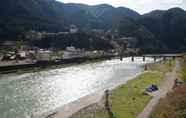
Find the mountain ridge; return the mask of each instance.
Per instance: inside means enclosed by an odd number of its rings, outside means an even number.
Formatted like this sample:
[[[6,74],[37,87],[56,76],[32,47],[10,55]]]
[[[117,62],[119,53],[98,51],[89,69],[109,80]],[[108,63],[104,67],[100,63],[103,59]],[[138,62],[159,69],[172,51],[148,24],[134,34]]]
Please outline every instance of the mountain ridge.
[[[0,40],[17,40],[22,39],[25,32],[32,30],[40,32],[60,32],[67,31],[72,24],[77,26],[79,29],[83,29],[86,31],[90,29],[102,29],[106,31],[110,30],[114,31],[116,30],[120,30],[118,36],[130,36],[138,38],[138,47],[142,48],[145,47],[144,50],[151,48],[169,50],[186,50],[186,27],[185,23],[186,19],[186,11],[180,8],[173,8],[166,10],[157,10],[141,15],[135,11],[125,7],[115,7],[111,5],[106,4],[94,5],[78,4],[72,3],[64,3],[54,0],[16,0],[18,1],[10,0],[5,0],[0,5]]]

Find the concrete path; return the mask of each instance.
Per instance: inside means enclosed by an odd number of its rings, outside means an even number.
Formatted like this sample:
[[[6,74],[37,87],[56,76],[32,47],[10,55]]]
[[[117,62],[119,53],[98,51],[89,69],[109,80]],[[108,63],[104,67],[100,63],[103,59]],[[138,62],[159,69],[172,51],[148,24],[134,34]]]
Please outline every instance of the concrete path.
[[[159,91],[156,93],[152,99],[147,105],[144,109],[137,117],[138,118],[149,118],[156,105],[158,104],[160,99],[166,97],[167,93],[171,91],[174,85],[175,81],[175,80],[177,77],[176,71],[179,69],[180,65],[178,60],[176,60],[176,64],[172,72],[170,72],[166,73],[164,80],[161,86]]]
[[[61,109],[59,113],[56,114],[56,117],[53,118],[69,118],[72,114],[77,112],[81,109],[91,104],[93,104],[99,102],[102,98],[103,94],[104,96],[104,91],[99,91],[99,92],[89,95],[80,99],[65,106]]]

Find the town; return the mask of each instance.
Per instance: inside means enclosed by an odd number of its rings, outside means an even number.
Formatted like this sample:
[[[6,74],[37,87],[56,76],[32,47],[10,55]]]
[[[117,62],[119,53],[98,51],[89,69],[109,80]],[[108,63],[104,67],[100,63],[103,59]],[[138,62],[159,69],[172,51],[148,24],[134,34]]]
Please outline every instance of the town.
[[[140,49],[139,49],[135,47],[136,43],[136,38],[130,37],[123,37],[108,41],[107,40],[106,35],[108,35],[108,31],[106,34],[103,30],[94,29],[90,31],[97,35],[102,35],[103,40],[109,42],[110,45],[112,45],[112,48],[105,49],[103,48],[94,49],[88,48],[90,49],[79,48],[72,45],[66,46],[65,49],[58,49],[53,46],[48,47],[46,48],[42,48],[38,46],[32,46],[28,45],[23,41],[5,41],[0,43],[0,67],[9,66],[14,66],[28,64],[33,64],[41,62],[51,62],[49,61],[55,62],[63,60],[83,58],[89,58],[93,59],[95,58],[110,57],[114,57],[118,56],[125,54],[125,56],[130,55],[136,55],[138,54]],[[28,40],[40,40],[43,38],[54,37],[59,38],[60,36],[69,35],[69,37],[80,32],[78,28],[74,25],[71,25],[68,32],[49,33],[43,32],[37,32],[33,31],[27,32],[24,37]],[[115,35],[111,35],[112,39]]]

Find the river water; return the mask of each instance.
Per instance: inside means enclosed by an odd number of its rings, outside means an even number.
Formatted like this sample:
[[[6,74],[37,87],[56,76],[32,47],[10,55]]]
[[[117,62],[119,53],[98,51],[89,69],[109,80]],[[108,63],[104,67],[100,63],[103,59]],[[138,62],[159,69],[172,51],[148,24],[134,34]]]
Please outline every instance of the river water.
[[[66,67],[64,68],[45,71],[33,73],[29,73],[20,75],[1,75],[0,78],[0,118],[31,118],[32,115],[41,114],[51,111],[73,101],[74,101],[82,97],[98,91],[110,88],[114,86],[125,82],[144,70],[140,67],[145,63],[152,63],[153,59],[147,57],[146,62],[141,61],[143,60],[140,57],[134,60],[136,61],[132,63],[130,58],[125,58],[122,62],[118,59],[114,59],[112,60],[93,63],[79,65]]]

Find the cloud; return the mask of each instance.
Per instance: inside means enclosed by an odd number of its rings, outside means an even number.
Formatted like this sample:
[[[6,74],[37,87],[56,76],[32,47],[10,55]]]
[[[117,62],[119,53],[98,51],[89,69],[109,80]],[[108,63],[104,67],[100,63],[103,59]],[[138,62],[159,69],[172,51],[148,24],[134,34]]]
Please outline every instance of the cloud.
[[[136,2],[143,5],[148,4],[150,5],[151,4],[170,4],[168,5],[173,4],[182,4],[183,2],[183,0],[139,0]]]
[[[137,2],[140,4],[146,4],[153,3],[155,1],[153,0],[138,0]]]
[[[74,3],[82,3],[92,5],[105,3],[110,4],[117,7],[120,6],[122,6],[130,8],[138,12],[143,14],[144,13],[150,12],[150,11],[158,9],[161,10],[165,10],[170,8],[177,7],[186,8],[186,0],[57,0],[60,1],[67,3],[71,2]]]
[[[161,2],[165,3],[166,4],[182,4],[183,2],[183,0],[162,0]]]

